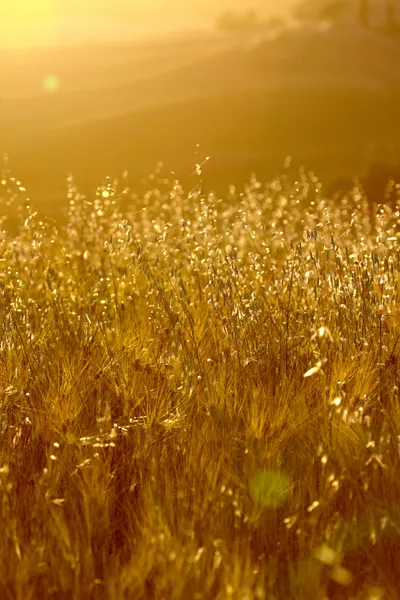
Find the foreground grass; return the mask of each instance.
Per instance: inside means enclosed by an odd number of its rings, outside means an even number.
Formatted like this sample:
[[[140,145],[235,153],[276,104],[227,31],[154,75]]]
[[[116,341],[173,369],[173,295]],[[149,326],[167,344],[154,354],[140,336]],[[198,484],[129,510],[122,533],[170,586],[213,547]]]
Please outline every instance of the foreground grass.
[[[125,214],[120,214],[117,182],[101,187],[91,203],[79,195],[70,179],[68,225],[58,229],[27,206],[19,183],[6,177],[0,184],[4,220],[0,246],[0,368],[1,390],[0,425],[0,597],[6,599],[64,598],[135,599],[397,598],[398,583],[400,508],[399,448],[400,428],[398,362],[399,357],[400,207],[370,205],[357,187],[348,198],[325,200],[316,177],[301,175],[296,183],[282,177],[263,187],[253,178],[242,195],[233,190],[225,201],[198,191],[186,194],[177,182],[161,191],[150,191]]]

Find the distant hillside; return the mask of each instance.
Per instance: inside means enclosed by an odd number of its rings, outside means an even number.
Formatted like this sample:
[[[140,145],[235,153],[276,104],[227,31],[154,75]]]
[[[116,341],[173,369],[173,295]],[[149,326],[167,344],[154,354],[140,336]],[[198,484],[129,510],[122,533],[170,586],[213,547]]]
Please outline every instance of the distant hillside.
[[[306,21],[325,20],[345,23],[358,22],[368,27],[382,29],[387,25],[388,19],[396,19],[400,21],[400,0],[300,0],[293,6],[293,14],[299,18]]]
[[[379,159],[389,162],[400,155],[400,127],[397,116],[400,96],[378,92],[366,95],[361,91],[298,91],[285,91],[214,95],[106,119],[95,120],[54,133],[50,132],[38,134],[10,152],[12,170],[25,184],[33,198],[48,210],[57,212],[57,202],[65,193],[65,181],[69,172],[74,173],[79,188],[86,192],[92,191],[106,175],[118,176],[127,168],[132,189],[141,190],[140,183],[154,168],[158,161],[164,161],[167,173],[172,169],[187,186],[196,185],[197,180],[192,174],[199,157],[212,156],[204,172],[208,188],[225,191],[230,183],[239,184],[253,171],[263,178],[269,178],[281,170],[285,157],[292,155],[294,168],[304,164],[329,183],[343,175],[349,177],[366,172],[371,164]]]
[[[378,31],[366,28],[353,21],[324,27],[317,24],[287,30],[272,42],[268,41],[262,42],[254,48],[252,55],[254,62],[266,73],[278,77],[290,85],[297,81],[305,86],[315,85],[327,88],[355,88],[378,89],[384,87],[389,89],[400,84],[400,40],[384,35]]]
[[[75,174],[78,185],[89,193],[106,175],[119,175],[127,168],[132,186],[137,189],[160,160],[190,187],[193,169],[201,156],[211,155],[205,174],[209,188],[226,189],[229,183],[241,183],[252,170],[267,178],[280,171],[286,156],[291,154],[294,165],[312,168],[329,183],[339,177],[365,173],[378,159],[391,164],[400,156],[400,127],[398,118],[400,43],[396,40],[348,23],[328,29],[309,25],[287,30],[275,39],[262,39],[263,35],[247,36],[198,35],[194,40],[170,40],[146,45],[82,47],[69,51],[23,55],[11,65],[3,58],[0,73],[0,155],[7,150],[13,171],[22,180],[35,200],[57,211],[57,202],[65,193],[65,180],[70,171]],[[40,87],[46,74],[60,75],[61,87],[50,94]]]

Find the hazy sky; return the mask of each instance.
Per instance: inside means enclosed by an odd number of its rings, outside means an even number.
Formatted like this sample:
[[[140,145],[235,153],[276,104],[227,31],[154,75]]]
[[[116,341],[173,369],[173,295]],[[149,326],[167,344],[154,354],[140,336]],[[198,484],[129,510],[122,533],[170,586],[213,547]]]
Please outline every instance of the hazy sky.
[[[204,16],[214,15],[230,7],[240,9],[252,7],[270,12],[281,12],[294,0],[157,0],[1,0],[1,11],[2,19],[31,20],[53,19],[60,17],[70,17],[91,16],[121,18],[161,18]]]
[[[296,0],[0,0],[0,48],[24,48],[81,43],[86,41],[101,40],[108,42],[121,41],[132,39],[132,35],[144,36],[170,31],[191,29],[213,23],[216,17],[229,8],[242,11],[252,7],[266,15],[284,13]],[[134,34],[132,27],[137,28]]]

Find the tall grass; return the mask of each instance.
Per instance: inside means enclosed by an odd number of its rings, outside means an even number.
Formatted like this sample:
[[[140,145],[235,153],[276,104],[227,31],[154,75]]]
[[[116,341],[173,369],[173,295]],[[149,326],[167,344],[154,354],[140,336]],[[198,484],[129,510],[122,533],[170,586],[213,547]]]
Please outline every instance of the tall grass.
[[[347,197],[326,199],[316,176],[300,173],[297,182],[285,175],[263,186],[254,176],[241,193],[233,187],[223,200],[197,187],[189,193],[177,182],[162,182],[122,212],[123,182],[107,181],[91,200],[80,195],[71,178],[68,187],[68,215],[63,226],[42,217],[30,207],[24,188],[7,173],[0,182],[2,220],[0,246],[0,523],[0,597],[6,599],[222,599],[397,598],[400,578],[399,359],[400,206],[369,203],[357,185]]]

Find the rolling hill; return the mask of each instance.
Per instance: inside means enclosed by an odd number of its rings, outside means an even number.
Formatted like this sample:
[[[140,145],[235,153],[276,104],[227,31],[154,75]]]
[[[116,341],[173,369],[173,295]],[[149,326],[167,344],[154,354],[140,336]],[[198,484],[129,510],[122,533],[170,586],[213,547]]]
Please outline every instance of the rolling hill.
[[[209,186],[219,189],[243,180],[254,170],[263,177],[280,170],[286,155],[293,155],[295,165],[305,164],[329,181],[341,175],[361,173],[375,160],[392,160],[398,155],[399,145],[397,68],[400,46],[397,41],[353,29],[340,31],[304,30],[289,31],[273,41],[225,37],[211,33],[206,45],[201,38],[129,48],[104,48],[80,55],[79,50],[58,57],[64,84],[57,93],[35,92],[33,84],[24,94],[4,96],[0,105],[1,149],[9,152],[13,168],[35,197],[55,210],[64,191],[66,175],[73,171],[79,184],[87,193],[106,175],[115,176],[128,169],[132,188],[140,188],[140,182],[161,160],[181,178],[188,180],[199,157],[194,154],[199,143],[201,156],[211,155],[206,174]],[[58,64],[43,52],[37,62],[37,80]]]

